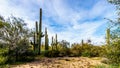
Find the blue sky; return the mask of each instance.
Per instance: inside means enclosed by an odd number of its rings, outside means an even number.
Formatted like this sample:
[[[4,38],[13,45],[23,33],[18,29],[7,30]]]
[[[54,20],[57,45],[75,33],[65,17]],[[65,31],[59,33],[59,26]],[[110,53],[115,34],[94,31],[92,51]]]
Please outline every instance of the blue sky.
[[[48,29],[49,38],[51,39],[51,37],[55,35],[57,32],[59,41],[64,39],[72,43],[77,42],[75,43],[80,43],[82,39],[86,41],[87,39],[91,39],[93,44],[103,44],[105,41],[105,30],[107,27],[107,20],[103,19],[106,18],[114,19],[116,15],[115,8],[115,6],[108,3],[107,0],[0,0],[0,6],[1,10],[0,11],[0,15],[4,16],[6,18],[12,15],[24,19],[26,23],[27,23],[29,28],[31,29],[35,28],[35,21],[39,21],[39,8],[42,8],[43,12],[43,21],[42,19],[43,25],[43,32],[45,27],[49,28]]]

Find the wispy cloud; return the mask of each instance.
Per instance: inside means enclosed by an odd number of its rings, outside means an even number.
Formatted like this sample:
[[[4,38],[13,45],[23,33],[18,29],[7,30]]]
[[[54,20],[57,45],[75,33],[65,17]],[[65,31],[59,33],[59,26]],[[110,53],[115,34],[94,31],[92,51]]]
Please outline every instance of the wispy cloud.
[[[108,4],[106,0],[74,0],[76,1],[70,0],[34,0],[11,0],[13,1],[7,0],[2,0],[0,1],[0,5],[1,11],[0,9],[0,14],[7,17],[11,15],[11,14],[17,17],[23,18],[26,22],[27,23],[29,28],[34,28],[35,25],[34,22],[39,20],[39,8],[42,8],[43,10],[43,32],[45,27],[49,28],[48,29],[49,37],[50,39],[56,32],[58,35],[58,39],[60,40],[64,39],[69,41],[72,43],[76,42],[79,43],[80,43],[81,39],[88,40],[86,39],[90,39],[92,40],[94,44],[101,44],[101,42],[105,42],[105,38],[104,40],[105,34],[106,21],[104,19],[105,17],[110,18],[115,18],[115,9],[113,5]],[[101,34],[99,33],[100,31],[101,33]],[[102,28],[102,32],[101,30]]]

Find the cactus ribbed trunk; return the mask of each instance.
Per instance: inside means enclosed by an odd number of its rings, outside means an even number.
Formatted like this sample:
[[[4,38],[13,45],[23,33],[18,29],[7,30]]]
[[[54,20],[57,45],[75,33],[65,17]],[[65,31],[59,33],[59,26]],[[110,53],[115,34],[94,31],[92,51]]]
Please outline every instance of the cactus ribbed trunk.
[[[57,33],[55,36],[55,42],[56,50],[58,50],[57,47],[58,43],[57,38]]]
[[[51,42],[52,50],[53,50],[54,43],[53,40],[54,39],[52,35],[52,44]]]
[[[38,35],[38,22],[36,20],[36,32]]]
[[[81,43],[82,47],[84,43],[83,39],[82,38]]]
[[[45,28],[45,50],[48,50],[49,48],[48,39],[47,28]]]
[[[35,31],[34,34],[34,44],[36,43],[35,41],[36,41],[35,35]],[[35,52],[35,44],[34,46],[33,44],[33,48]]]
[[[31,40],[31,44],[32,44],[34,48],[34,52],[39,55],[40,55],[41,51],[41,39],[44,35],[42,33],[42,9],[40,9],[40,16],[39,25],[38,27],[38,22],[37,21],[35,22],[36,30],[34,34],[34,36],[33,43]]]
[[[107,45],[110,45],[110,31],[109,27],[106,31],[106,41]]]
[[[40,55],[41,51],[41,43],[42,31],[41,33],[42,27],[42,9],[40,9],[40,14],[39,27],[39,40],[38,47],[39,51],[38,49],[38,55]]]

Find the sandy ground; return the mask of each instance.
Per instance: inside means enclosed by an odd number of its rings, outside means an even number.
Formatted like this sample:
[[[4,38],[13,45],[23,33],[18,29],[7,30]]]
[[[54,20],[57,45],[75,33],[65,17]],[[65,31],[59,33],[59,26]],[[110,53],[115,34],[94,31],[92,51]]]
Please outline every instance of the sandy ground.
[[[97,58],[93,58],[81,57],[60,57],[56,58],[43,58],[36,60],[35,61],[24,64],[18,65],[13,66],[12,68],[94,68],[95,65],[99,65],[103,63],[101,63],[101,58],[95,57]]]

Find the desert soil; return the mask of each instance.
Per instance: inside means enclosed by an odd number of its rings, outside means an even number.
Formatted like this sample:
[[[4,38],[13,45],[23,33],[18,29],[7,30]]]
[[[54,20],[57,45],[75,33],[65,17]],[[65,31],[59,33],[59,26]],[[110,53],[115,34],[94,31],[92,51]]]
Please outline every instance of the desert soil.
[[[101,63],[101,58],[98,57],[94,58],[80,57],[59,57],[57,58],[41,58],[36,60],[32,62],[27,63],[18,65],[13,65],[12,68],[94,68],[95,65],[100,65],[101,64],[102,65],[104,63]]]

